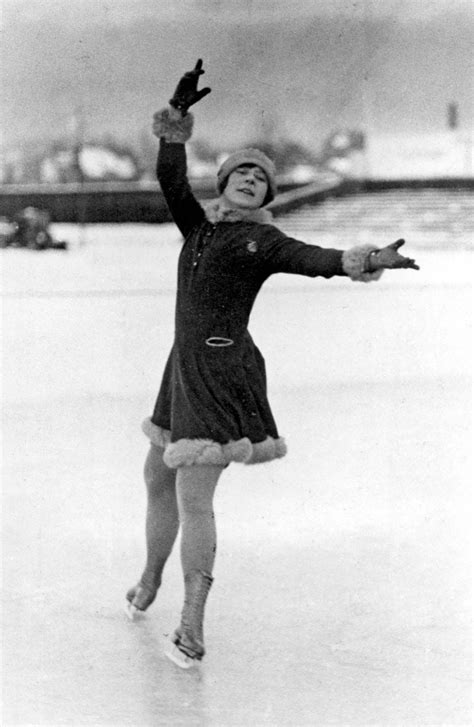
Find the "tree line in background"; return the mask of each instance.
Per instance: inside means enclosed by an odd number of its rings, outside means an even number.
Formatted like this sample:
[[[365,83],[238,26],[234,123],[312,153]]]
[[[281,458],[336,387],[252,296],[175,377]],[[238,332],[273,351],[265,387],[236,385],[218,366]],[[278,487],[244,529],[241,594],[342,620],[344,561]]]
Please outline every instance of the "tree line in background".
[[[1,161],[0,184],[24,184],[31,183],[54,184],[74,183],[155,181],[156,142],[144,134],[135,145],[122,143],[111,137],[74,143],[64,140],[36,143],[7,151]],[[257,147],[273,158],[280,175],[296,183],[306,183],[316,178],[320,172],[329,169],[344,174],[350,171],[351,159],[364,149],[364,134],[359,130],[335,130],[323,142],[318,150],[310,150],[294,140],[274,137],[270,140],[249,139],[247,146]],[[216,149],[209,142],[199,139],[188,144],[188,165],[190,178],[213,178],[221,161],[235,149]]]

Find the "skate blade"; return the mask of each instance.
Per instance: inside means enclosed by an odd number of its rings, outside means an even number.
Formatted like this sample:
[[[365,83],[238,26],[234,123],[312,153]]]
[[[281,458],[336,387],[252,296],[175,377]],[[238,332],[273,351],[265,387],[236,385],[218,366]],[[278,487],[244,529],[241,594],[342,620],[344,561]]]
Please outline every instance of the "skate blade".
[[[184,653],[174,644],[170,644],[165,650],[165,655],[174,663],[179,667],[183,669],[189,669],[193,667],[197,664],[198,660],[188,656]]]
[[[135,606],[134,605],[127,601],[124,607],[124,611],[129,620],[134,621],[136,620],[137,616],[139,617],[143,612]]]

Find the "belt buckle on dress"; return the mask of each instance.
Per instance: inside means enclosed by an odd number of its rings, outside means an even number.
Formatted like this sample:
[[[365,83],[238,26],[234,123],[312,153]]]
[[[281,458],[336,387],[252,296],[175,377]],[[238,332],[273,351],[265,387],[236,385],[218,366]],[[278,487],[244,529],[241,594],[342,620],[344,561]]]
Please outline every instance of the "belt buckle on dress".
[[[225,347],[233,345],[234,341],[232,339],[218,336],[212,336],[207,338],[205,342],[208,346],[215,347]]]

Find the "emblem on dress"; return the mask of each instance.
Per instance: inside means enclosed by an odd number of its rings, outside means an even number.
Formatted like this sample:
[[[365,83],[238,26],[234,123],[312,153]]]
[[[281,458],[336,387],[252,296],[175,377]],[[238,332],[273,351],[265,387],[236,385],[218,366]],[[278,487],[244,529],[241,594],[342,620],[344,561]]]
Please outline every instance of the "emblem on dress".
[[[252,240],[248,240],[247,243],[247,250],[251,253],[256,253],[258,248],[257,242]]]

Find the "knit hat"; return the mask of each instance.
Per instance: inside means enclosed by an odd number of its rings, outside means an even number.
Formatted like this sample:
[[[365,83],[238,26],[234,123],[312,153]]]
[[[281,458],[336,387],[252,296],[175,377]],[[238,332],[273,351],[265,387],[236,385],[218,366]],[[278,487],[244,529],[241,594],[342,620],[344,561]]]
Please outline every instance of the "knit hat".
[[[276,176],[275,167],[273,161],[267,157],[264,153],[257,149],[252,148],[248,148],[236,152],[229,156],[223,163],[219,169],[217,175],[217,189],[220,195],[225,188],[228,177],[234,170],[243,165],[252,165],[259,166],[264,172],[267,178],[268,184],[268,190],[262,206],[266,205],[273,200],[277,193]]]

